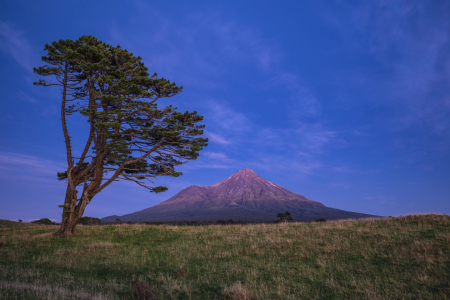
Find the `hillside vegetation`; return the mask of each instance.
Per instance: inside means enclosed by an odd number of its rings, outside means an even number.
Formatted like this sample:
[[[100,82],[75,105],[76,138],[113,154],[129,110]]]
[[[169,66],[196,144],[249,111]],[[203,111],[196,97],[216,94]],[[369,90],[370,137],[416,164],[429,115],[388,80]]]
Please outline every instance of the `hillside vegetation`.
[[[155,226],[143,225],[79,226],[80,235],[63,237],[51,235],[57,230],[58,226],[40,226],[33,228],[11,228],[0,231],[0,299],[238,299],[450,299],[450,215],[411,215],[406,217],[311,223],[300,223],[218,226]]]
[[[18,228],[35,227],[39,225],[33,223],[29,223],[19,222],[2,219],[0,219],[0,231],[1,231],[13,228]]]

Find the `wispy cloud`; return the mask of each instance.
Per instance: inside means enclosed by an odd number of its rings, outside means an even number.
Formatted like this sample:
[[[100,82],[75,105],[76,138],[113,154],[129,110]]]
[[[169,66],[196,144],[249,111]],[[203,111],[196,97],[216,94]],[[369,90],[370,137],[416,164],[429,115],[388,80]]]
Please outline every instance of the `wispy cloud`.
[[[205,152],[202,154],[211,159],[223,160],[227,160],[229,159],[225,153],[215,152]]]
[[[295,119],[305,116],[310,117],[314,117],[320,115],[322,107],[320,101],[316,98],[312,92],[297,74],[280,70],[278,70],[273,77],[266,82],[263,88],[267,90],[275,88],[279,89],[281,95],[288,95],[283,100],[287,108],[289,108],[288,115]]]
[[[32,103],[38,103],[39,101],[27,94],[21,91],[17,93],[18,98],[25,101]]]
[[[223,57],[227,57],[236,62],[247,64],[253,64],[262,70],[268,70],[278,65],[283,55],[277,48],[276,43],[267,39],[263,38],[259,32],[238,22],[231,20],[224,20],[222,16],[216,12],[207,12],[205,13],[198,13],[189,17],[189,19],[195,22],[212,33],[212,35],[216,37],[214,41],[216,47]]]
[[[263,145],[268,148],[276,147],[283,150],[294,151],[304,156],[310,156],[323,153],[326,146],[328,146],[332,141],[334,146],[344,144],[344,141],[338,136],[338,132],[329,130],[319,123],[304,123],[298,122],[295,128],[276,129],[270,128],[263,128],[255,134],[255,143]]]
[[[361,54],[371,58],[377,64],[376,68],[365,68],[359,67],[347,72],[346,76],[335,76],[336,81],[352,81],[369,95],[364,101],[371,101],[376,105],[388,108],[390,113],[386,116],[390,118],[385,124],[392,130],[407,130],[412,127],[419,128],[423,127],[431,129],[434,134],[446,135],[450,127],[450,69],[450,1],[416,1],[397,0],[393,1],[366,1],[355,4],[341,1],[337,2],[342,9],[339,14],[329,9],[329,5],[324,3],[319,8],[325,20],[341,33],[346,42],[346,47],[350,46]]]
[[[33,73],[33,67],[37,65],[35,63],[38,59],[37,55],[22,32],[18,29],[13,24],[0,21],[0,49],[7,55],[13,58],[17,63],[28,71]]]
[[[226,130],[240,131],[241,132],[252,130],[253,123],[249,120],[246,114],[237,111],[233,109],[228,105],[224,103],[220,103],[217,101],[209,101],[206,105],[206,109],[209,111],[205,119],[209,122],[214,124],[220,128]]]
[[[207,137],[208,137],[210,142],[216,143],[224,145],[230,144],[230,142],[226,140],[226,139],[219,135],[205,130],[204,132]]]
[[[66,167],[63,162],[44,159],[36,156],[6,152],[0,152],[0,178],[5,179],[13,177],[23,178],[24,182],[33,183],[47,183],[52,184],[57,183],[56,173],[63,171]]]
[[[347,166],[339,166],[337,167],[332,167],[331,170],[335,172],[342,173],[364,174],[378,174],[383,172],[383,171],[379,169],[369,170],[359,170],[354,168],[350,168]]]
[[[195,105],[203,108],[207,130],[205,134],[211,141],[210,146],[221,145],[223,154],[235,159],[226,159],[210,152],[201,153],[199,158],[195,163],[189,164],[185,168],[242,168],[248,166],[264,168],[281,166],[307,174],[325,165],[319,158],[333,142],[333,146],[342,146],[343,140],[336,131],[328,129],[319,119],[322,109],[321,101],[315,96],[314,92],[298,74],[283,67],[283,53],[278,46],[277,42],[265,37],[256,29],[250,27],[241,22],[224,17],[219,11],[200,11],[175,20],[142,1],[134,2],[139,14],[145,15],[145,18],[134,18],[129,24],[113,26],[110,33],[114,40],[130,49],[148,49],[146,53],[139,53],[152,69],[162,70],[164,76],[171,78],[195,91],[195,95],[208,95],[209,91],[234,90],[232,84],[248,87],[250,98],[252,90],[269,91],[273,95],[257,101],[267,101],[275,95],[279,97],[275,99],[277,109],[283,110],[287,117],[282,129],[273,128],[265,122],[261,122],[266,116],[258,115],[258,110],[241,110],[243,106],[236,105],[235,99],[200,97]],[[137,31],[131,36],[125,33],[126,28],[147,28],[151,19],[152,30]],[[235,73],[244,70],[258,79],[254,81]],[[310,121],[303,121],[304,116]]]
[[[183,166],[183,168],[188,169],[205,169],[203,168],[212,169],[221,169],[240,168],[243,163],[238,160],[229,158],[227,154],[223,152],[206,151],[200,154],[200,158],[194,163]]]
[[[311,174],[318,169],[323,168],[325,165],[319,160],[315,158],[311,157],[306,157],[300,153],[292,153],[287,155],[281,154],[263,153],[259,153],[255,158],[248,162],[249,167],[279,175],[291,174],[291,177],[302,176]]]

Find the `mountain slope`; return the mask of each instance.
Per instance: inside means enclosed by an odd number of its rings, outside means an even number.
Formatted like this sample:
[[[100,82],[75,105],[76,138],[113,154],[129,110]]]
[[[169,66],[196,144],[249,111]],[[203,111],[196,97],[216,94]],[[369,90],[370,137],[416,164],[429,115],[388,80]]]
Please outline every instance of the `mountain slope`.
[[[194,185],[184,189],[170,199],[152,207],[133,213],[121,216],[112,216],[103,218],[101,222],[113,222],[117,217],[123,221],[211,221],[232,219],[250,222],[275,221],[278,213],[289,211],[294,220],[314,220],[319,218],[332,219],[373,217],[372,216],[330,208],[318,202],[310,200],[303,196],[294,193],[259,176],[251,170],[244,169],[213,185],[202,187]]]

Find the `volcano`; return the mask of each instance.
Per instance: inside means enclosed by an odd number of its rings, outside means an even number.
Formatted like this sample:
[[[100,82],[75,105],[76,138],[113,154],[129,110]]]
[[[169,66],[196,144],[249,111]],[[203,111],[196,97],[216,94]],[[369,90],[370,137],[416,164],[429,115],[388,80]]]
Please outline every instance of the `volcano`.
[[[186,188],[171,198],[161,203],[137,212],[120,216],[115,215],[103,218],[101,222],[114,222],[118,217],[121,221],[144,222],[168,222],[191,221],[201,221],[214,222],[218,220],[240,220],[246,222],[272,222],[276,220],[279,213],[290,212],[294,221],[305,221],[323,218],[329,220],[338,219],[376,217],[375,216],[336,209],[328,207],[316,201],[310,200],[303,196],[292,192],[278,185],[268,181],[258,175],[250,169],[243,169],[223,180],[210,186],[203,187],[195,185]]]

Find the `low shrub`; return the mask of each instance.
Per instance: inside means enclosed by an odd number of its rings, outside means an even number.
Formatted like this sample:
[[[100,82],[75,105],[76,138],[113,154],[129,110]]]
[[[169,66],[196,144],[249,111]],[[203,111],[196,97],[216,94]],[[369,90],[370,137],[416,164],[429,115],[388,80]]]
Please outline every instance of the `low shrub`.
[[[92,217],[88,217],[86,216],[79,219],[78,224],[87,225],[101,225],[101,220],[98,218]]]
[[[31,223],[43,225],[59,225],[58,223],[54,222],[47,218],[41,218],[43,219],[36,220],[31,222]]]

